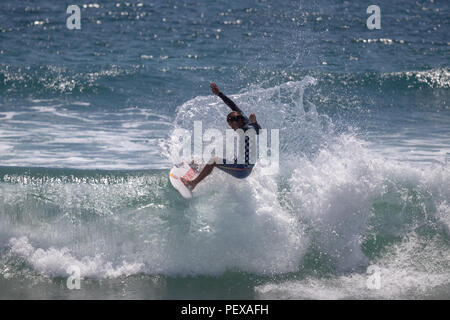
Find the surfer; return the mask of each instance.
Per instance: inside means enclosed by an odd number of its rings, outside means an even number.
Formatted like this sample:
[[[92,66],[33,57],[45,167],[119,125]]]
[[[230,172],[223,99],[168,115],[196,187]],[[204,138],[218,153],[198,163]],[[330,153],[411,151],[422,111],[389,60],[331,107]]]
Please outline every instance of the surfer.
[[[252,171],[254,164],[249,163],[250,153],[250,149],[249,136],[246,134],[244,148],[245,156],[244,163],[240,164],[235,156],[234,163],[227,163],[226,159],[212,158],[210,160],[196,178],[190,181],[183,178],[180,180],[192,191],[196,186],[199,183],[210,174],[215,167],[216,167],[233,176],[240,179],[248,177]],[[227,116],[227,123],[234,131],[241,129],[244,133],[248,130],[253,129],[258,135],[261,128],[257,122],[255,114],[250,114],[249,118],[247,118],[240,108],[230,99],[219,90],[217,84],[211,82],[210,86],[213,93],[221,98],[224,102],[232,111]]]

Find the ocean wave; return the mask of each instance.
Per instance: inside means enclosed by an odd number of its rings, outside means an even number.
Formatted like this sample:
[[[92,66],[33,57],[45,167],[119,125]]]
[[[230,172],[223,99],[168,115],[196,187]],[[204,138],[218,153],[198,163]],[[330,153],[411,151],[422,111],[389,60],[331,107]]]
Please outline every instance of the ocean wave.
[[[301,280],[291,280],[278,283],[271,282],[256,287],[255,291],[259,299],[345,299],[436,299],[447,295],[450,284],[449,250],[438,245],[440,240],[430,241],[430,239],[419,239],[416,234],[411,234],[399,243],[393,246],[386,255],[374,262],[371,266],[377,273],[378,283],[374,283],[373,274],[370,269],[350,274],[334,277],[320,278],[308,276]]]
[[[2,64],[0,67],[0,82],[3,84],[0,88],[0,92],[8,96],[33,94],[34,97],[54,95],[66,94],[113,93],[112,88],[107,84],[103,83],[104,80],[113,79],[124,76],[133,76],[139,67],[125,68],[114,65],[107,67],[97,67],[98,71],[87,71],[85,72],[75,71],[67,67],[60,67],[52,65],[45,65],[35,66],[33,65],[18,67]]]
[[[401,92],[400,90],[422,89],[426,88],[435,89],[447,88],[450,87],[450,69],[445,67],[441,68],[435,68],[427,70],[392,72],[383,73],[371,71],[360,73],[321,73],[314,75],[327,84],[350,86],[363,89],[366,88],[377,88],[382,89],[387,93],[395,89],[397,94]]]
[[[199,186],[191,202],[184,202],[168,182],[165,170],[136,174],[92,171],[55,171],[42,169],[40,174],[35,170],[16,169],[16,174],[3,171],[0,204],[3,243],[17,259],[23,259],[38,273],[63,276],[68,265],[73,264],[80,267],[87,278],[117,277],[133,274],[166,275],[219,275],[229,270],[272,276],[293,273],[309,279],[284,286],[280,297],[305,297],[296,293],[298,287],[323,285],[323,296],[342,298],[359,295],[355,290],[342,295],[332,291],[342,287],[363,290],[366,268],[374,263],[396,277],[401,277],[404,266],[394,264],[402,253],[402,261],[423,267],[420,280],[427,271],[431,278],[441,279],[446,270],[441,259],[450,252],[446,242],[449,238],[448,204],[450,197],[446,182],[450,177],[450,168],[437,165],[426,169],[383,159],[370,152],[355,137],[341,136],[338,143],[323,149],[314,157],[304,157],[288,164],[278,177],[264,175],[257,166],[247,181],[235,181],[218,171]],[[396,281],[397,291],[379,291],[379,297],[400,297],[410,289],[416,292],[424,283],[402,285],[400,278]],[[428,264],[424,266],[421,245],[409,244],[412,240],[427,244],[433,249],[433,256],[426,258]],[[257,293],[264,297],[274,297],[277,284],[258,287]],[[338,275],[330,283],[311,274]],[[319,293],[308,298],[321,298]]]
[[[268,175],[257,165],[249,178],[242,180],[231,178],[222,172],[215,172],[197,187],[192,201],[186,201],[170,186],[166,169],[138,172],[127,170],[121,172],[62,169],[2,168],[0,183],[0,245],[11,254],[6,265],[9,275],[19,274],[24,266],[16,261],[25,261],[27,266],[39,274],[65,277],[67,265],[74,264],[84,271],[82,276],[95,278],[120,277],[135,274],[178,276],[218,276],[230,271],[254,274],[265,280],[256,289],[256,294],[262,298],[347,298],[356,297],[401,298],[424,290],[429,292],[447,283],[442,279],[448,278],[449,230],[449,190],[450,168],[448,164],[422,165],[386,159],[369,149],[366,142],[352,133],[336,133],[331,118],[320,114],[306,93],[319,81],[308,76],[301,81],[285,83],[268,89],[256,87],[232,96],[247,113],[257,112],[264,128],[278,128],[287,133],[281,142],[280,172],[276,175]],[[208,125],[224,128],[225,110],[215,96],[195,98],[181,105],[177,110],[174,127],[189,128],[195,120],[205,120]],[[365,285],[367,267],[377,264],[388,282],[381,291],[371,292]],[[272,111],[274,105],[278,107],[276,115]]]
[[[406,77],[407,80],[413,79],[419,82],[419,83],[423,83],[433,88],[450,88],[450,68],[436,68],[438,69],[433,69],[425,71],[408,71],[401,73],[393,73],[394,76]]]

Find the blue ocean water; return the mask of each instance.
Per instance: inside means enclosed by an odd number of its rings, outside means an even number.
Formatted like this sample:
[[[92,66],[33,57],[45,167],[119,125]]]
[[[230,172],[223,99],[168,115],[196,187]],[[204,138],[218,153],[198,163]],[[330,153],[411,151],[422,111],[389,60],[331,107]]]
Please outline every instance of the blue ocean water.
[[[0,298],[146,298],[347,299],[450,298],[450,72],[449,1],[377,1],[381,11],[381,30],[369,30],[366,25],[368,3],[345,1],[78,1],[1,1],[0,10]],[[184,201],[168,182],[169,152],[174,128],[191,129],[195,119],[224,130],[227,107],[209,91],[209,83],[213,81],[248,114],[255,113],[262,128],[280,130],[280,174],[265,176],[257,167],[249,178],[241,182],[217,171],[199,186],[192,201]],[[66,7],[75,4],[81,8],[81,30],[68,30]],[[79,266],[83,278],[80,291],[65,287],[70,265]],[[377,266],[382,284],[376,290],[367,285],[369,266]]]

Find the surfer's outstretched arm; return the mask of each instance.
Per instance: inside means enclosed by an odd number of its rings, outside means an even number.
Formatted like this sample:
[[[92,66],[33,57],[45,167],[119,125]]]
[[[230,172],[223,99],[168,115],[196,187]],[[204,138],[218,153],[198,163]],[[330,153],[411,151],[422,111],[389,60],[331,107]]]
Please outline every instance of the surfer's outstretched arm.
[[[248,118],[238,106],[229,98],[221,92],[220,91],[216,83],[211,83],[210,86],[213,93],[221,98],[224,102],[228,106],[234,111],[239,113],[244,119],[244,123],[247,123],[254,128],[257,134],[259,134],[259,130],[261,129],[260,125],[257,122],[256,117],[254,114],[250,114],[250,118]]]
[[[213,93],[221,98],[224,102],[228,106],[234,111],[241,113],[243,115],[244,115],[241,109],[229,98],[221,92],[220,91],[217,85],[218,84],[212,83],[210,85]]]

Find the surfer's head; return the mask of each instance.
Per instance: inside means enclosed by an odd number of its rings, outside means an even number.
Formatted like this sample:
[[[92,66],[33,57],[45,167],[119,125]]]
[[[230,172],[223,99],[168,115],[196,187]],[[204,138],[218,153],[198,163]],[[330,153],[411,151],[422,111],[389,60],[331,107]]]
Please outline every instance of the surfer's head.
[[[245,123],[245,119],[242,115],[242,114],[236,111],[233,111],[229,113],[227,117],[227,122],[230,127],[235,130],[236,130],[243,127]]]

